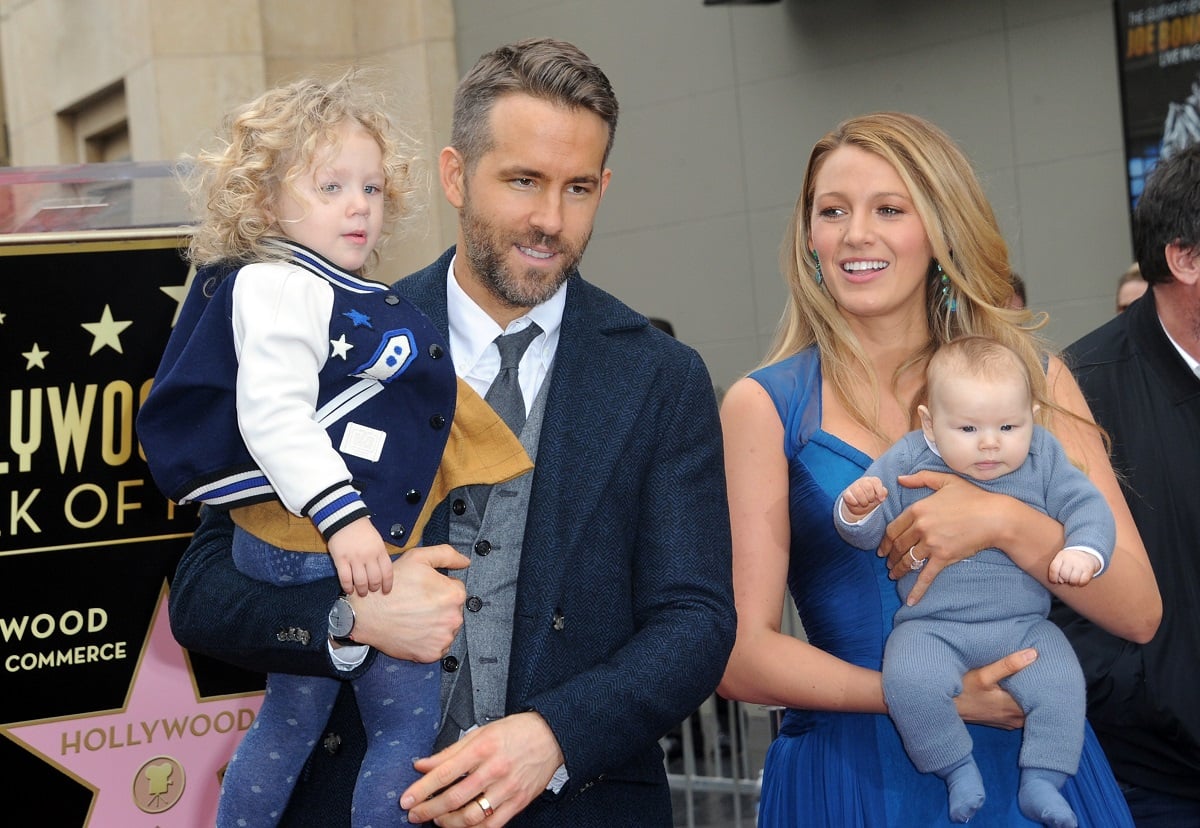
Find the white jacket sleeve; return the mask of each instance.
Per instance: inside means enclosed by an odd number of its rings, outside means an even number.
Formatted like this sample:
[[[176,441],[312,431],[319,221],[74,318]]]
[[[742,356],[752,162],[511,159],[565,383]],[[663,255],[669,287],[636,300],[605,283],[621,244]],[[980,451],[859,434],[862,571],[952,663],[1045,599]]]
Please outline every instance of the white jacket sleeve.
[[[349,485],[350,474],[324,428],[314,420],[319,388],[318,375],[329,356],[329,323],[333,305],[333,289],[328,283],[298,268],[282,263],[259,263],[246,266],[239,272],[233,292],[233,332],[239,365],[236,385],[238,421],[245,444],[288,510],[299,516],[314,497],[339,484]]]

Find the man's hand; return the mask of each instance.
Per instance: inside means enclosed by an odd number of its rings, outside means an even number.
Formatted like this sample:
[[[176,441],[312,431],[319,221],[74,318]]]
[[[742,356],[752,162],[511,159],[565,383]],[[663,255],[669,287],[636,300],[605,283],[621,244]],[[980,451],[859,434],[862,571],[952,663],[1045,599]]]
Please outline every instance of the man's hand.
[[[545,720],[536,711],[511,715],[490,723],[468,733],[459,741],[433,756],[418,760],[413,766],[425,775],[402,794],[399,807],[408,810],[410,823],[432,822],[443,828],[483,825],[493,828],[504,825],[544,791],[564,758],[556,738]],[[493,812],[489,816],[480,802],[481,796]]]
[[[391,564],[394,576],[393,589],[388,593],[368,592],[366,596],[350,595],[347,600],[351,602],[356,618],[352,637],[355,642],[368,645],[393,658],[425,663],[437,661],[447,653],[462,622],[466,592],[463,583],[437,570],[466,568],[470,561],[446,544],[437,546],[415,548],[406,552]]]

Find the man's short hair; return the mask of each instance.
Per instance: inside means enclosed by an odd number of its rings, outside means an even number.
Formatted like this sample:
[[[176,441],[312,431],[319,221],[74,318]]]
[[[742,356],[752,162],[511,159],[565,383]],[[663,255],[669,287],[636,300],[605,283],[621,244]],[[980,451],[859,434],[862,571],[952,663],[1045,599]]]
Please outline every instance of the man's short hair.
[[[586,54],[569,42],[547,38],[536,38],[505,45],[483,55],[461,81],[455,94],[452,118],[451,144],[461,155],[469,170],[494,146],[489,117],[495,102],[504,95],[522,93],[569,109],[591,111],[608,125],[608,140],[603,158],[606,164],[614,139],[618,116],[618,103],[607,76]]]

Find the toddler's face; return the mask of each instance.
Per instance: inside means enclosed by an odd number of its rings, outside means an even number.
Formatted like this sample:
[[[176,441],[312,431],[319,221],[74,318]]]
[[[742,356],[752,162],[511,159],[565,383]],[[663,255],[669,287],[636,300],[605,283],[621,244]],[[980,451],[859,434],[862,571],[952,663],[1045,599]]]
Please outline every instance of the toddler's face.
[[[1017,469],[1027,457],[1033,434],[1035,406],[1031,402],[1023,378],[1015,376],[999,380],[967,376],[941,377],[931,391],[929,407],[921,406],[922,425],[926,438],[935,445],[942,458],[951,469],[976,480],[992,480]]]
[[[373,137],[359,123],[344,124],[339,131],[339,145],[336,150],[319,155],[297,182],[297,195],[283,195],[277,208],[279,228],[284,235],[321,255],[346,271],[357,272],[367,261],[380,239],[384,220],[384,174],[381,149]]]

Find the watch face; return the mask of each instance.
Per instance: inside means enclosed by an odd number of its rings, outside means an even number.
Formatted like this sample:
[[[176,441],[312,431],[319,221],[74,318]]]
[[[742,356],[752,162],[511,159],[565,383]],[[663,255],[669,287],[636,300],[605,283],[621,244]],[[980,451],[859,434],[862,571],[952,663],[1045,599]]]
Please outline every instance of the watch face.
[[[329,613],[328,620],[330,634],[336,638],[344,638],[350,635],[353,628],[355,619],[353,609],[344,597],[339,597],[334,603]]]

